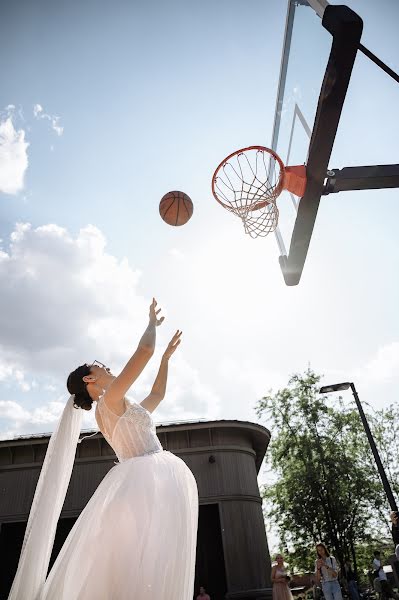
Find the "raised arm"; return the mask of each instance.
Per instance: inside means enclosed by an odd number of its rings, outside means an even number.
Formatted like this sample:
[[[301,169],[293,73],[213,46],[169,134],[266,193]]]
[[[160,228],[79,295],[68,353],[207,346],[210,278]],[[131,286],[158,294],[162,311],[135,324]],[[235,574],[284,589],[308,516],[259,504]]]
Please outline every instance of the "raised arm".
[[[321,567],[322,567],[324,563],[322,560],[323,559],[317,559],[316,563],[315,564],[315,579],[317,584],[319,584],[321,580]]]
[[[106,393],[106,397],[108,405],[118,408],[123,402],[123,398],[128,390],[141,373],[154,353],[156,338],[156,327],[160,325],[163,321],[165,317],[157,318],[161,309],[157,309],[157,302],[153,298],[149,312],[149,322],[147,327],[139,342],[138,347],[121,372],[112,382],[108,388]]]
[[[170,358],[180,343],[182,332],[177,330],[168,345],[161,359],[159,370],[150,393],[140,404],[150,412],[154,411],[165,396],[168,373],[168,363]]]

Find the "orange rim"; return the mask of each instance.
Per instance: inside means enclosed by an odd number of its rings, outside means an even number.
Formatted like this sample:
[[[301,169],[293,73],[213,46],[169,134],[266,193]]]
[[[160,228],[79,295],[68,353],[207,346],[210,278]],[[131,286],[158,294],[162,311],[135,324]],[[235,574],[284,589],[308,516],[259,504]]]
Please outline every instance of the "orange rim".
[[[271,155],[279,163],[280,171],[279,180],[275,187],[275,190],[273,196],[277,197],[281,192],[283,190],[284,182],[285,167],[281,159],[276,152],[271,149],[264,146],[258,146],[256,145],[247,147],[237,150],[226,157],[217,167],[212,178],[212,193],[217,202],[221,204],[225,208],[230,209],[231,207],[220,200],[217,193],[215,186],[219,171],[226,165],[231,158],[240,154],[243,154],[248,151],[255,150],[261,152],[265,152]],[[272,201],[266,201],[255,204],[252,208],[253,211],[259,209],[270,203]]]

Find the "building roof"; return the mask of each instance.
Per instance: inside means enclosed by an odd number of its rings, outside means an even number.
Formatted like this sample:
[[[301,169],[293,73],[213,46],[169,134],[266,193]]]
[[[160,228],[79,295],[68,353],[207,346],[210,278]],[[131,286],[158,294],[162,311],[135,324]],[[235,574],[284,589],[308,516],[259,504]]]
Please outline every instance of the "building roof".
[[[181,431],[186,431],[204,429],[214,430],[229,429],[238,429],[250,437],[252,446],[256,454],[255,460],[257,469],[259,471],[269,443],[271,435],[269,430],[260,424],[247,421],[233,420],[211,420],[199,419],[197,420],[190,420],[166,422],[156,424],[158,434],[164,434]],[[46,433],[32,434],[16,436],[10,439],[0,440],[0,448],[11,447],[41,443],[50,438],[51,433]],[[96,435],[102,437],[101,432],[97,429],[86,429],[81,431],[81,437],[93,435],[94,440]]]

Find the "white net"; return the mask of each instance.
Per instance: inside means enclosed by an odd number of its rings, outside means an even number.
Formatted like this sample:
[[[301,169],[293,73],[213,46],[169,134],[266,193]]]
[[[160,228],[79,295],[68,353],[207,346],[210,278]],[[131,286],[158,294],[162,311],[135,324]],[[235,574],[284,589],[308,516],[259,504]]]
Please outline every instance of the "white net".
[[[265,236],[274,231],[278,223],[279,212],[275,201],[281,191],[283,175],[283,167],[275,156],[267,148],[257,147],[251,147],[235,153],[229,157],[218,167],[213,180],[213,192],[216,199],[228,210],[240,217],[243,223],[245,232],[252,237]]]

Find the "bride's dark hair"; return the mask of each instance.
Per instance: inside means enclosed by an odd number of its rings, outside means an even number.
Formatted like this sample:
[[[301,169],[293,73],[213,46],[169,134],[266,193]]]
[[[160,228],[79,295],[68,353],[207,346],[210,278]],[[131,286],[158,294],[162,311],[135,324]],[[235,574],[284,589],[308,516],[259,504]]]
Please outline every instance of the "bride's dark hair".
[[[91,410],[93,401],[87,390],[87,386],[83,380],[84,376],[90,375],[90,366],[85,364],[78,367],[69,374],[67,381],[67,388],[70,394],[74,394],[74,408],[81,408],[85,410]]]

